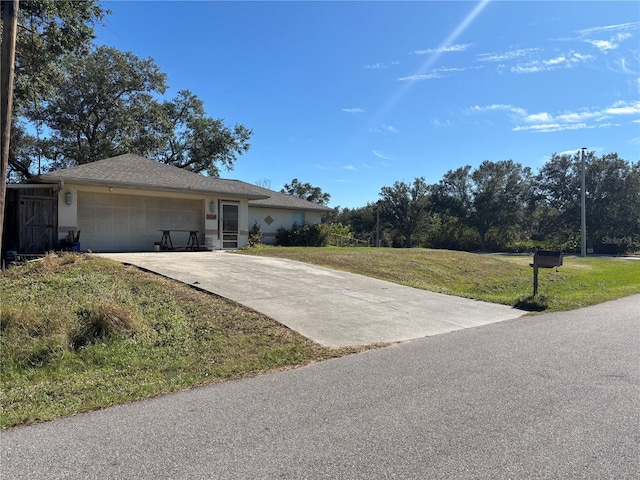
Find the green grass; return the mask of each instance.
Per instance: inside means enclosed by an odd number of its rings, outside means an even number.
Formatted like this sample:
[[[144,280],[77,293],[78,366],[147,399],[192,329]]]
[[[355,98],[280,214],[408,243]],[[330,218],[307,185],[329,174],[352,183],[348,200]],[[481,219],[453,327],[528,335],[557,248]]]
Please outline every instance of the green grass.
[[[320,346],[266,317],[229,301],[196,290],[182,284],[104,259],[83,255],[68,254],[62,257],[51,255],[41,261],[10,269],[0,279],[0,428],[24,425],[163,394],[182,389],[306,364],[363,350],[359,349],[331,349]]]
[[[433,249],[346,248],[332,247],[317,248],[299,247],[261,247],[243,250],[242,253],[291,259],[386,280],[396,283],[426,290],[507,305],[525,307],[530,310],[547,312],[569,310],[596,304],[633,294],[640,293],[640,260],[605,257],[587,258],[565,257],[563,266],[553,269],[539,269],[538,298],[531,298],[533,291],[533,270],[529,265],[532,261],[532,255],[489,255]]]
[[[331,349],[320,346],[260,314],[226,300],[196,290],[188,286],[105,259],[84,255],[68,254],[61,257],[51,255],[40,261],[8,270],[0,280],[0,428],[28,424],[164,394],[174,391],[296,366],[360,351],[364,348]],[[531,310],[555,311],[575,309],[640,292],[640,261],[611,258],[565,258],[563,267],[539,270],[539,296],[531,299],[532,281],[531,256],[483,255],[440,250],[351,248],[272,248],[260,246],[245,253],[293,259],[357,273],[423,289],[509,305],[522,305]]]

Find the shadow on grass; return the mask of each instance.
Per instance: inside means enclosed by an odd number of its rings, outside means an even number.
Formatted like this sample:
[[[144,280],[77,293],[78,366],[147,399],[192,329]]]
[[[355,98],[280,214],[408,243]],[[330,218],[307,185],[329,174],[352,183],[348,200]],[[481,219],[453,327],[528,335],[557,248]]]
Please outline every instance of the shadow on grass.
[[[549,299],[544,295],[539,295],[535,296],[529,295],[531,296],[524,296],[519,298],[514,307],[521,310],[533,312],[541,312],[549,308]]]

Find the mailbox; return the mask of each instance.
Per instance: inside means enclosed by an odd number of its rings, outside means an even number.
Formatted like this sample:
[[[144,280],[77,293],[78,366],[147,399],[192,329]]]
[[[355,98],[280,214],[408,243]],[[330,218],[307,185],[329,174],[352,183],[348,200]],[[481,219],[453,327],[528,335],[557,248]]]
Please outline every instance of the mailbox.
[[[562,252],[558,251],[544,250],[538,250],[534,255],[534,260],[533,265],[542,268],[551,268],[563,265],[563,257]]]

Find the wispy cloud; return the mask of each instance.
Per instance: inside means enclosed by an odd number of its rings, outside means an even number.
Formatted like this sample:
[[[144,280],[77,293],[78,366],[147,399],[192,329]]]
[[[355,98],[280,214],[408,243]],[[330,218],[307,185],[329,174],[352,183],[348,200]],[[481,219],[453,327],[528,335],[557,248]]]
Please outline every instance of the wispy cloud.
[[[386,64],[380,63],[374,63],[376,64],[371,64],[363,65],[363,68],[366,69],[384,69],[388,68]]]
[[[342,168],[346,170],[357,171],[357,168],[352,165],[353,164],[349,164],[342,167]]]
[[[374,149],[373,148],[372,152],[375,156],[381,159],[388,160],[392,160],[392,158]]]
[[[433,126],[438,127],[451,127],[452,125],[450,120],[448,119],[445,121],[444,122],[438,119],[431,119],[430,122]]]
[[[421,74],[416,74],[404,77],[398,78],[398,81],[417,81],[435,79],[448,77],[454,74],[458,73],[463,72],[470,69],[479,69],[483,67],[474,66],[476,67],[444,67],[436,68],[427,73]]]
[[[519,116],[526,116],[526,110],[512,105],[506,104],[492,104],[490,105],[482,106],[476,105],[471,107],[467,109],[467,113],[483,113],[497,111],[506,111],[512,114]]]
[[[342,111],[348,113],[363,113],[367,111],[361,108],[343,108]]]
[[[518,74],[534,73],[550,71],[562,68],[570,68],[580,64],[593,61],[596,58],[592,55],[570,50],[566,52],[557,53],[545,59],[544,50],[537,48],[528,48],[526,49],[514,49],[503,52],[491,53],[484,53],[477,56],[475,61],[482,62],[489,62],[498,63],[498,69],[501,73],[506,70]]]
[[[370,132],[383,133],[398,133],[398,130],[392,125],[380,124],[382,125],[370,127],[369,130]]]
[[[503,62],[520,58],[528,56],[541,50],[537,48],[529,48],[527,49],[517,49],[509,50],[505,52],[495,53],[487,53],[479,54],[476,58],[477,61],[488,62]]]
[[[605,52],[619,48],[619,44],[611,40],[595,40],[587,39],[586,42],[598,48],[601,52]]]
[[[623,24],[609,25],[578,30],[577,32],[583,39],[583,41],[597,48],[601,52],[606,54],[610,51],[618,49],[621,43],[633,37],[631,31],[640,29],[640,22],[632,22]],[[608,38],[595,38],[602,34],[607,34]]]
[[[512,131],[524,131],[542,133],[593,128],[612,128],[622,125],[611,120],[632,115],[640,115],[640,101],[632,102],[619,101],[610,106],[600,109],[583,109],[572,112],[563,112],[555,115],[548,112],[528,113],[525,109],[511,105],[503,104],[496,104],[484,106],[472,106],[465,111],[469,114],[478,114],[502,111],[507,112],[515,125]]]
[[[398,78],[398,81],[420,81],[434,79],[442,78],[447,75],[436,72],[432,72],[427,74],[416,74]]]
[[[581,29],[576,32],[582,35],[586,36],[590,35],[594,33],[606,32],[630,30],[636,29],[640,29],[640,22],[629,22],[629,23],[609,25],[589,28]]]
[[[424,49],[420,50],[416,50],[413,52],[417,55],[437,54],[466,51],[474,45],[472,44],[453,44],[455,45],[444,46],[437,48]]]

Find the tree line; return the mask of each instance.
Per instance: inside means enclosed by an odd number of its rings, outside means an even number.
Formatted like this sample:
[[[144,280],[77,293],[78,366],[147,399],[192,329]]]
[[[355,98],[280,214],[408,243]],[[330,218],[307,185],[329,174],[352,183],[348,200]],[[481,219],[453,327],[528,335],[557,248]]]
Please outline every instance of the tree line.
[[[358,208],[335,208],[324,220],[330,223],[340,223],[350,227],[353,237],[375,243],[378,233],[382,245],[400,247],[421,247],[476,251],[530,252],[537,248],[556,249],[566,252],[580,251],[581,235],[581,156],[579,152],[573,155],[553,154],[537,173],[512,160],[484,161],[476,169],[468,165],[447,172],[439,182],[427,185],[423,176],[410,182],[398,181],[380,191],[379,200]],[[640,162],[628,162],[611,153],[597,157],[593,151],[585,154],[587,245],[596,253],[621,253],[640,250]]]
[[[130,52],[124,52],[108,46],[99,46],[94,43],[94,27],[110,13],[96,0],[33,0],[20,2],[15,67],[14,109],[8,165],[9,181],[18,182],[49,171],[87,163],[130,152],[198,173],[217,177],[221,168],[232,169],[237,157],[248,150],[252,131],[242,124],[226,125],[223,119],[208,117],[202,100],[189,90],[180,90],[174,98],[166,98],[167,77],[152,58],[142,59]]]

